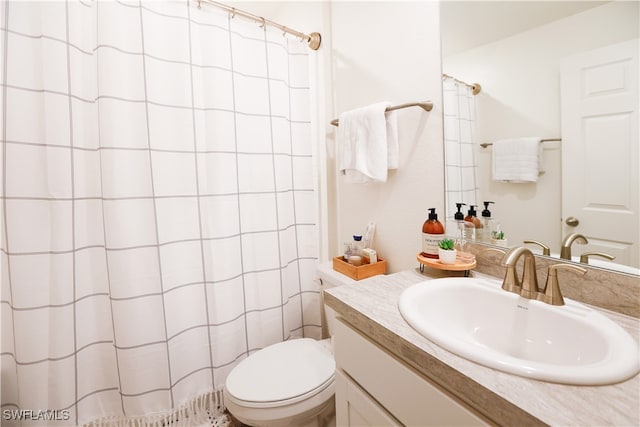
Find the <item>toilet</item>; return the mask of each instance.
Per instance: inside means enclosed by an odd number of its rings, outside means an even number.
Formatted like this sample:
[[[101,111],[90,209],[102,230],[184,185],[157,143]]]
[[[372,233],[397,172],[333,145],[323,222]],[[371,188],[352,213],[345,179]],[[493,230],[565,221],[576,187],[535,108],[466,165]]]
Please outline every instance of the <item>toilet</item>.
[[[227,377],[224,389],[224,400],[226,408],[239,422],[256,427],[289,426],[322,427],[335,426],[335,402],[334,398],[335,362],[330,338],[319,341],[308,338],[298,338],[274,344],[257,351],[235,366]],[[320,288],[325,289],[354,282],[354,280],[334,271],[330,263],[317,266],[317,272],[322,284]],[[336,312],[323,306],[321,308],[323,316],[323,326],[331,336]]]

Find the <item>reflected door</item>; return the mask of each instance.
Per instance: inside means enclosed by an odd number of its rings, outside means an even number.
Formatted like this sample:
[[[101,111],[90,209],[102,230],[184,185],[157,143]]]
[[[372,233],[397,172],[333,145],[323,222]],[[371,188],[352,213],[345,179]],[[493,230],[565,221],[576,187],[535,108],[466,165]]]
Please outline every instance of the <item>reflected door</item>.
[[[568,57],[563,61],[561,69],[561,85],[563,204],[562,208],[564,233],[578,232],[586,236],[590,243],[586,246],[574,245],[573,256],[589,251],[605,252],[616,257],[615,262],[640,268],[639,242],[640,226],[639,206],[638,91],[638,56],[639,44],[637,39]]]

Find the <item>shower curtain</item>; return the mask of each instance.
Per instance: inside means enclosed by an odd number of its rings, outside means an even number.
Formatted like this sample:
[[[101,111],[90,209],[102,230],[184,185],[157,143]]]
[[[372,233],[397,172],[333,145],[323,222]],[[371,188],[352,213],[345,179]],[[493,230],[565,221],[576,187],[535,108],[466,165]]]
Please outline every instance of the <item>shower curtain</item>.
[[[477,204],[477,167],[474,150],[473,137],[475,118],[475,100],[471,87],[448,76],[443,76],[444,141],[445,145],[445,187],[446,219],[453,219],[454,214],[457,210],[456,203],[464,203],[468,206]]]
[[[294,337],[320,337],[318,284],[313,280],[317,258],[315,179],[310,127],[309,55],[305,45],[276,31],[197,2],[68,0],[36,2],[9,1],[1,3],[1,177],[1,383],[2,425],[170,425],[198,424],[220,412],[220,390],[230,369],[254,350]]]

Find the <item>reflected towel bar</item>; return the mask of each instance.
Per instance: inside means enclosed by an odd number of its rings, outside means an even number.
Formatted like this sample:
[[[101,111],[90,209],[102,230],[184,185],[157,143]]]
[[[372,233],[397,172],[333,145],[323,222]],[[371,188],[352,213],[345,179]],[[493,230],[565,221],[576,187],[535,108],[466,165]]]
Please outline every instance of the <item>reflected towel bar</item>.
[[[427,111],[431,111],[433,107],[433,103],[430,101],[425,101],[423,102],[418,102],[401,104],[395,106],[387,107],[385,111],[391,111],[405,108],[409,107],[418,106]],[[339,126],[339,120],[334,118],[330,123],[335,126]]]
[[[562,141],[562,139],[560,138],[552,138],[548,139],[542,139],[541,142],[547,142],[558,141]],[[479,145],[483,148],[487,148],[489,146],[493,145],[493,143],[482,143]]]

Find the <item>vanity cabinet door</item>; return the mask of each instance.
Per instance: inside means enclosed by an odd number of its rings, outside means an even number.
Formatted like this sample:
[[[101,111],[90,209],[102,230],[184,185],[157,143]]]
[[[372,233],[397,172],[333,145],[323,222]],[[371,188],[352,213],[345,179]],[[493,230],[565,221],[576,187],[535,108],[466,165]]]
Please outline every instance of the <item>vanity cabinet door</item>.
[[[341,427],[366,426],[377,426],[381,427],[392,426],[400,426],[401,424],[381,406],[365,391],[360,387],[346,374],[341,370],[337,370],[335,382],[336,388],[336,424]]]
[[[399,360],[361,333],[353,328],[339,317],[335,323],[334,333],[335,345],[334,351],[338,374],[345,376],[351,381],[339,391],[339,382],[336,378],[336,421],[338,426],[357,425],[350,416],[356,417],[365,412],[365,405],[373,405],[382,414],[387,414],[386,421],[372,422],[376,425],[447,426],[485,426],[490,424],[479,416],[475,411]],[[367,402],[354,397],[357,390]],[[363,425],[370,425],[365,418]]]

